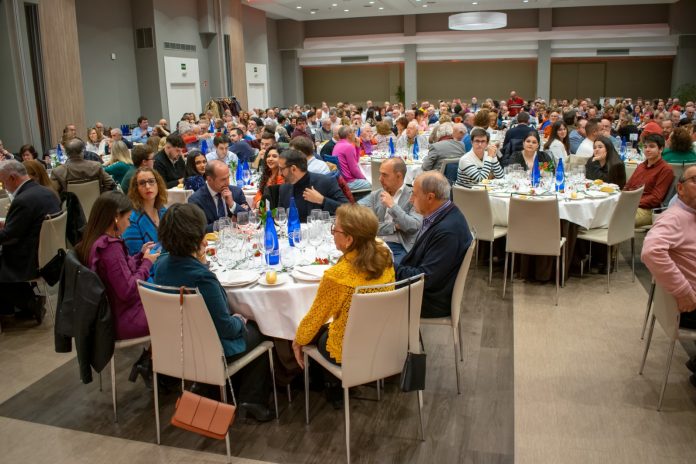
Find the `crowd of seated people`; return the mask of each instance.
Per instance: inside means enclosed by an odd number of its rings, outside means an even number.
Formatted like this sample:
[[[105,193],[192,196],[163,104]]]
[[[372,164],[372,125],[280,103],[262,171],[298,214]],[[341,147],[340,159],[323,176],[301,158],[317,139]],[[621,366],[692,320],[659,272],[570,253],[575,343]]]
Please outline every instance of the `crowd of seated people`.
[[[341,364],[341,343],[351,295],[358,285],[388,282],[424,273],[426,278],[422,317],[448,316],[455,278],[472,238],[465,217],[451,201],[451,183],[439,171],[445,160],[458,159],[457,185],[468,187],[485,179],[502,178],[505,166],[518,165],[529,171],[536,160],[553,166],[580,156],[588,179],[600,179],[628,190],[645,187],[635,221],[638,226],[651,224],[654,209],[662,205],[675,178],[668,163],[696,162],[693,102],[618,98],[613,103],[584,100],[525,101],[513,91],[508,99],[465,102],[458,98],[432,105],[427,101],[407,107],[399,103],[368,104],[364,107],[349,103],[248,110],[238,114],[186,113],[171,131],[166,120],[151,128],[143,115],[129,137],[98,122],[88,129],[86,141],[79,139],[75,124],[66,125],[60,144],[65,160],[39,155],[32,145],[24,145],[13,155],[0,142],[0,176],[0,182],[15,196],[4,223],[0,223],[0,287],[11,297],[3,301],[0,312],[41,320],[43,301],[26,282],[36,276],[37,235],[46,214],[60,211],[59,195],[70,182],[99,181],[100,193],[76,251],[82,264],[95,272],[103,282],[116,320],[116,339],[139,337],[149,332],[135,283],[138,278],[162,284],[198,287],[205,299],[228,360],[237,359],[265,339],[254,322],[238,315],[204,257],[205,233],[213,230],[214,221],[258,208],[262,200],[287,209],[293,200],[303,223],[316,208],[336,216],[331,235],[343,256],[321,281],[314,304],[298,329],[293,345],[298,364],[302,365],[301,346],[316,342],[325,358],[334,363]],[[270,382],[266,359],[250,365],[239,373],[241,407],[258,420],[270,420],[268,401]],[[355,205],[350,191],[372,187],[359,166],[359,158],[392,147],[415,158],[419,149],[428,152],[423,161],[423,173],[406,184],[407,165],[399,156],[383,161],[379,167],[379,186]],[[260,176],[252,202],[236,184],[232,167],[245,162]],[[628,180],[619,151],[625,145],[640,146],[646,158]],[[133,367],[131,379],[139,374],[151,385],[150,353],[147,349]],[[193,192],[186,203],[167,207],[167,190],[180,186]],[[692,176],[680,179],[681,208],[690,211]],[[42,207],[30,212],[22,205],[40,198]],[[333,402],[337,381],[327,376]],[[338,163],[326,163],[324,155],[334,156]]]

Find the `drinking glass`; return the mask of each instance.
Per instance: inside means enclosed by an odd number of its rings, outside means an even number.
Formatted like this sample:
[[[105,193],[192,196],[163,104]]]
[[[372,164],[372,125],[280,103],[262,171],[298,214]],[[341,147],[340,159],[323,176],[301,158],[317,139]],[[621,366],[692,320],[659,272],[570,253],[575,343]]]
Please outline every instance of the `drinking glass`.
[[[259,227],[260,223],[260,219],[258,215],[255,211],[249,211],[248,215],[249,219],[249,224],[252,231],[257,229]]]
[[[299,255],[297,259],[298,264],[302,264],[304,256],[304,251],[306,247],[308,240],[308,232],[307,227],[303,229],[297,229],[292,232],[292,236],[293,242],[295,246],[299,251]]]
[[[322,209],[312,209],[310,213],[310,215],[313,221],[322,219],[321,218]]]
[[[276,210],[275,216],[275,220],[278,225],[280,228],[281,232],[284,230],[288,220],[287,215],[285,208],[279,206]]]
[[[295,261],[295,252],[293,247],[287,246],[280,249],[280,259],[283,269],[292,269],[294,265]]]
[[[247,233],[249,229],[249,213],[245,211],[246,212],[241,212],[237,213],[237,226],[242,233]]]
[[[310,245],[315,248],[315,258],[318,256],[319,252],[318,248],[321,244],[323,240],[324,234],[324,229],[323,224],[320,220],[315,220],[309,228],[309,239]]]
[[[245,185],[247,185],[250,183],[251,177],[251,171],[247,169],[244,169],[242,173],[242,177],[244,181]]]

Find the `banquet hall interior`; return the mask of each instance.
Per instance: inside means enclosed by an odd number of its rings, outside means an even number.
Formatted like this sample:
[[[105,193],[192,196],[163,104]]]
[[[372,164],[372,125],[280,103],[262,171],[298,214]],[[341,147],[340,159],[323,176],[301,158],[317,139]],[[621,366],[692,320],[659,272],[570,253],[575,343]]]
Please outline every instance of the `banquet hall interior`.
[[[304,463],[327,462],[405,463],[684,463],[696,460],[696,327],[680,329],[678,304],[655,270],[668,265],[649,254],[666,241],[675,262],[691,268],[678,276],[695,296],[693,230],[668,229],[685,241],[660,238],[662,215],[682,206],[693,222],[696,191],[694,113],[696,94],[696,0],[0,0],[0,187],[0,309],[10,308],[0,316],[0,462],[74,463]],[[158,228],[173,267],[177,238],[163,235],[180,203],[200,206],[206,215],[209,243],[226,237],[234,246],[210,245],[202,258],[221,282],[234,323],[253,321],[269,344],[273,382],[267,381],[269,419],[239,407],[226,442],[174,425],[181,392],[180,375],[155,377],[153,393],[152,365],[164,351],[180,367],[179,345],[158,347],[143,279],[164,285],[177,273],[161,265],[146,237],[134,248],[124,232],[133,288],[140,292],[151,330],[137,343],[109,340],[113,356],[98,364],[84,344],[99,345],[99,340],[76,337],[72,350],[59,349],[66,318],[93,336],[110,312],[85,322],[71,299],[98,288],[68,283],[69,258],[81,253],[76,239],[61,237],[68,255],[58,277],[30,276],[38,320],[13,310],[6,269],[22,260],[41,260],[42,249],[10,259],[25,238],[5,239],[11,215],[19,215],[22,183],[11,180],[32,157],[45,173],[47,190],[68,193],[63,211],[81,197],[60,184],[60,173],[73,159],[75,136],[84,142],[76,149],[113,183],[107,190],[126,191],[134,214],[153,204]],[[400,206],[402,192],[439,198],[431,180],[447,179],[445,204],[461,211],[469,229],[438,245],[443,255],[452,254],[470,237],[469,252],[446,277],[450,299],[462,302],[439,324],[422,317],[419,341],[407,337],[399,365],[424,352],[427,360],[424,388],[405,392],[401,370],[354,385],[337,401],[304,377],[295,348],[308,311],[333,304],[321,290],[327,278],[285,272],[291,253],[297,264],[314,251],[302,268],[340,266],[346,258],[337,252],[348,206],[302,214],[293,233],[290,202],[287,218],[276,211],[295,181],[289,172],[332,178],[339,204],[354,200],[382,215],[392,232],[377,236],[409,250],[395,213],[385,213],[377,189]],[[644,204],[649,189],[631,176],[651,176],[650,149],[675,155],[677,134],[686,133],[689,161],[682,162],[654,207]],[[66,225],[75,235],[89,232],[109,203],[100,190]],[[592,181],[589,164],[612,154],[626,178]],[[179,343],[180,295],[169,295],[170,337]],[[412,230],[416,246],[441,214],[436,208]],[[185,387],[220,402],[231,397],[195,381]],[[348,165],[336,149],[347,139],[356,141],[358,158]],[[180,160],[168,159],[187,173],[168,178],[160,162],[178,149]],[[387,194],[388,167],[403,169],[401,190]],[[303,204],[329,204],[329,193],[305,189]],[[277,281],[268,242],[268,220],[279,251]],[[342,375],[349,376],[348,337],[359,338],[348,319]],[[312,140],[307,164],[295,142],[297,133]],[[218,165],[231,175],[232,186],[213,187]],[[432,161],[447,141],[458,144],[459,154]],[[549,147],[563,127],[567,133],[560,158]],[[515,150],[507,146],[511,133],[523,126],[525,131]],[[573,134],[591,146],[585,158],[573,146]],[[143,203],[141,196],[150,187],[165,198]],[[256,226],[240,239],[241,215]],[[491,116],[491,126],[472,127],[484,111]],[[314,174],[311,164],[319,161],[335,174]],[[116,164],[132,165],[124,184]],[[324,236],[302,234],[311,221]],[[214,219],[196,198],[207,194]],[[425,272],[425,309],[433,279]],[[525,161],[527,143],[536,145],[533,161]],[[628,235],[611,242],[622,221]],[[411,301],[397,309],[411,320]],[[201,189],[189,188],[189,176],[198,176]],[[390,281],[404,279],[397,262]],[[378,149],[381,126],[386,127],[385,145]],[[268,130],[276,153],[263,145]],[[196,152],[207,166],[195,172]],[[533,254],[553,240],[552,251]],[[127,161],[115,161],[122,145]],[[322,198],[309,203],[309,190]],[[224,339],[222,356],[231,361]],[[544,149],[551,165],[540,163]]]

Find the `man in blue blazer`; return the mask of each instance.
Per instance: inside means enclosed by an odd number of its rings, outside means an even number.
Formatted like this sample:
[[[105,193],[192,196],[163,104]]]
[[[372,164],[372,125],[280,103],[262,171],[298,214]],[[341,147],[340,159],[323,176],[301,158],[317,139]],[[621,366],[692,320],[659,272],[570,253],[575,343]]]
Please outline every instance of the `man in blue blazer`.
[[[278,160],[279,171],[286,182],[279,186],[278,205],[287,209],[290,204],[290,198],[294,197],[301,222],[305,222],[312,209],[319,209],[335,214],[336,209],[343,203],[348,203],[348,199],[344,195],[336,180],[330,176],[307,171],[307,159],[303,152],[293,149],[289,149],[282,152]],[[263,197],[271,198],[268,186]]]
[[[450,200],[450,184],[440,172],[428,171],[418,176],[414,182],[411,198],[414,208],[423,218],[422,224],[412,248],[396,268],[396,278],[399,280],[425,273],[425,283],[421,313],[421,317],[428,318],[444,317],[451,315],[451,302],[454,284],[462,262],[473,238],[466,220],[460,211]]]
[[[218,160],[213,160],[208,162],[205,172],[206,182],[206,186],[196,191],[187,201],[198,206],[204,211],[207,223],[206,232],[213,232],[213,223],[222,217],[231,217],[240,212],[247,211],[250,209],[245,197],[241,188],[230,184],[230,174],[228,166]]]

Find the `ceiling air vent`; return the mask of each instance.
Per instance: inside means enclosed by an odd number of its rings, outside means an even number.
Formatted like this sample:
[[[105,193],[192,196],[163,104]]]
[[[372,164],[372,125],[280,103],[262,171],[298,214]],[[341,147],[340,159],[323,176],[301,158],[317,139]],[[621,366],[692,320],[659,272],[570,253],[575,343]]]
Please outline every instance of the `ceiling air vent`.
[[[153,36],[153,28],[140,28],[136,30],[136,49],[146,49],[154,47]]]
[[[368,56],[347,56],[345,57],[341,57],[341,63],[353,63],[366,62],[370,61]]]
[[[630,49],[625,48],[627,49],[597,49],[596,54],[597,52],[597,56],[628,56],[630,53]]]
[[[196,47],[195,45],[189,44],[176,43],[168,42],[164,42],[164,47],[165,49],[186,51],[195,52],[197,48]]]

